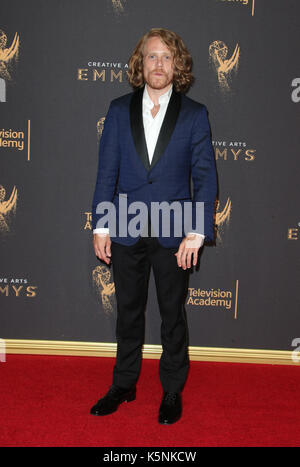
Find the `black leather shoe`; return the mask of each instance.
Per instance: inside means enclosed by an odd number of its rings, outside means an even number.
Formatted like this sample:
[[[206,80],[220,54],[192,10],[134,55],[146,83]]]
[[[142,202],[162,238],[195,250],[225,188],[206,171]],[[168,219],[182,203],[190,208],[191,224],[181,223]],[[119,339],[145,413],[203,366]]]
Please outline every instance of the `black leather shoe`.
[[[132,401],[136,399],[136,388],[135,386],[129,389],[123,389],[116,386],[112,385],[107,393],[103,398],[99,399],[97,403],[90,409],[90,414],[99,416],[111,414],[117,410],[119,405],[124,401],[128,402]]]
[[[161,405],[160,405],[158,421],[161,424],[170,424],[174,423],[180,419],[182,413],[182,409],[181,394],[172,392],[164,392],[162,399]]]

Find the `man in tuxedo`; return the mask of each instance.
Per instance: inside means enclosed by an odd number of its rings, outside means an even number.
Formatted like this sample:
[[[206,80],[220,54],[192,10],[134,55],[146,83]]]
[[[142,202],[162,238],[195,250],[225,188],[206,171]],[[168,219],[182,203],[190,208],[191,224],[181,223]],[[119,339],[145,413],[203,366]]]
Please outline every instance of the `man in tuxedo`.
[[[145,312],[150,271],[152,266],[154,275],[161,318],[161,333],[162,353],[159,364],[159,375],[163,391],[162,398],[158,413],[158,423],[171,424],[180,419],[182,412],[182,401],[181,394],[187,377],[189,365],[188,348],[188,330],[184,307],[190,269],[197,264],[199,250],[204,243],[214,241],[214,209],[216,194],[216,168],[206,107],[185,96],[193,80],[192,69],[192,59],[181,38],[174,32],[160,28],[150,30],[140,39],[129,61],[129,80],[134,92],[113,100],[108,110],[100,143],[98,173],[92,208],[94,249],[96,256],[108,265],[112,263],[117,303],[117,322],[116,326],[117,352],[112,384],[107,393],[91,409],[92,415],[106,415],[116,411],[121,403],[132,401],[136,398],[136,385],[140,371],[145,325]],[[136,212],[129,209],[124,217],[119,206],[124,202],[139,203],[148,208],[148,215],[140,218],[140,232],[137,236],[130,229]],[[169,210],[169,225],[166,234],[160,220],[153,221],[151,205],[164,202],[176,208]],[[106,202],[110,202],[116,215],[116,228],[111,230],[106,213],[99,206]],[[190,202],[189,219],[184,219],[183,206]],[[178,213],[182,224],[178,235],[176,217]],[[204,222],[197,223],[200,204]],[[187,234],[182,226],[186,220],[190,226]],[[191,197],[191,181],[193,186]]]

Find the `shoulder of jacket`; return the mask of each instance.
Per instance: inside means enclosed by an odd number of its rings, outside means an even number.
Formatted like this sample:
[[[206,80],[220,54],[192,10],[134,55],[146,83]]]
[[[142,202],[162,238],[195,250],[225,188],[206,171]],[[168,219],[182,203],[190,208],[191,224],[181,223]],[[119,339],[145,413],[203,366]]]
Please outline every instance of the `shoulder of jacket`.
[[[207,110],[206,105],[191,98],[183,94],[182,96],[182,100],[184,104],[188,106],[192,109],[196,111],[203,110]]]
[[[111,101],[111,107],[117,107],[128,106],[128,104],[129,104],[133,94],[133,92],[131,92],[129,93],[116,98]]]

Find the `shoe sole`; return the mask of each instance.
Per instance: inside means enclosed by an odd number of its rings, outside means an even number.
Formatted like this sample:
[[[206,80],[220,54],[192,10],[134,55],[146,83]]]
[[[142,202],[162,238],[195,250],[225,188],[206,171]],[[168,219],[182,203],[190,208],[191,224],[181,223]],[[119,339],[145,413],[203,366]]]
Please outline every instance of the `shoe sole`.
[[[162,421],[158,420],[158,423],[162,425],[171,425],[175,423],[179,420],[180,420],[181,417],[176,418],[175,420],[171,421]]]
[[[121,400],[115,409],[107,412],[98,413],[94,413],[90,412],[91,415],[98,416],[103,416],[111,414],[115,412],[116,412],[119,407],[120,404],[124,402],[130,402],[136,400],[136,395],[134,392],[134,394]]]
[[[182,414],[181,413],[179,414],[171,421],[164,420],[159,417],[158,418],[158,423],[164,425],[170,425],[176,423],[181,418]]]

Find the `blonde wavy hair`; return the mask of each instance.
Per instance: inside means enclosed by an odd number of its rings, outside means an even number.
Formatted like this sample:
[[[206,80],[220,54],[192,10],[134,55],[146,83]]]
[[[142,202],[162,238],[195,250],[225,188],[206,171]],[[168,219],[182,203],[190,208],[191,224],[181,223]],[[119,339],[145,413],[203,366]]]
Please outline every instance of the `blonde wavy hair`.
[[[176,91],[184,93],[188,91],[194,80],[192,73],[192,69],[193,63],[192,58],[181,38],[177,33],[163,28],[151,28],[139,41],[130,58],[129,63],[128,80],[131,86],[135,89],[141,88],[145,83],[143,73],[143,61],[144,57],[143,53],[146,42],[149,38],[155,37],[159,37],[163,43],[167,46],[173,55],[174,63],[174,71],[173,84]]]

